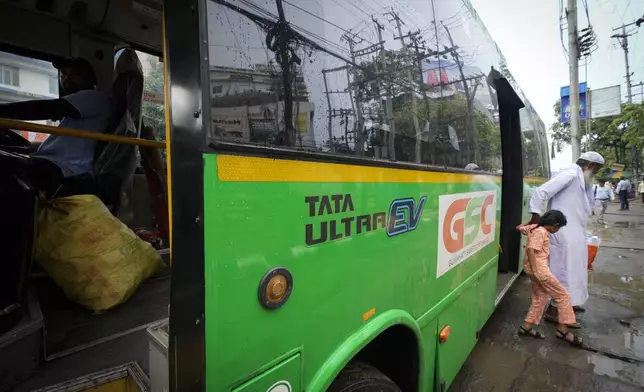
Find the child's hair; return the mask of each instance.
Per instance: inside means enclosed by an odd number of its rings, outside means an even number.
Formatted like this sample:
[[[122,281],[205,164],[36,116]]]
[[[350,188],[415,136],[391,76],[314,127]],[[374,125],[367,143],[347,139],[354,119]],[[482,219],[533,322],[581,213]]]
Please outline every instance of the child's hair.
[[[562,227],[567,224],[567,220],[565,216],[561,211],[557,210],[550,210],[543,214],[540,218],[538,226],[553,226]]]

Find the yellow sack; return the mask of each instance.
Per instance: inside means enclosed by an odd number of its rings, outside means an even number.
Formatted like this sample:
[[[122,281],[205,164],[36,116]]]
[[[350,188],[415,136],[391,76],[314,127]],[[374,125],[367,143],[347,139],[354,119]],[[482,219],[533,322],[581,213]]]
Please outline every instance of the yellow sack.
[[[141,239],[111,213],[97,197],[90,195],[81,195],[50,200],[40,210],[34,258],[63,290],[69,299],[93,310],[106,310],[127,300],[140,284],[163,264],[160,256],[151,245]]]

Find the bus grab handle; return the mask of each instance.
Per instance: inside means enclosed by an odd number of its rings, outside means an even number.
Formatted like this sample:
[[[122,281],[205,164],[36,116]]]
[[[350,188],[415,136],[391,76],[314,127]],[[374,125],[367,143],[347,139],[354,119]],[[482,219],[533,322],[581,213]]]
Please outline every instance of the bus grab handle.
[[[18,130],[35,132],[61,136],[66,136],[97,140],[98,141],[137,145],[141,147],[148,147],[166,149],[166,143],[152,140],[115,135],[111,134],[97,133],[87,131],[61,127],[57,127],[46,125],[15,120],[0,118],[0,128],[6,128]]]

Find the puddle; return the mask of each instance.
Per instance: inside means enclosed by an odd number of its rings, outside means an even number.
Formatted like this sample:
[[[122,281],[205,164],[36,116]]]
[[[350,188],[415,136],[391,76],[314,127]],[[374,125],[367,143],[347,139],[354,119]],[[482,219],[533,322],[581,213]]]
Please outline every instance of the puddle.
[[[616,228],[629,228],[644,229],[644,223],[640,222],[628,221],[616,221],[618,222],[612,222],[605,225],[609,227],[612,226]]]
[[[604,375],[617,378],[619,376],[618,372],[622,371],[624,369],[624,365],[621,362],[601,355],[593,354],[589,354],[588,357],[588,363],[594,366],[593,373],[600,375]]]

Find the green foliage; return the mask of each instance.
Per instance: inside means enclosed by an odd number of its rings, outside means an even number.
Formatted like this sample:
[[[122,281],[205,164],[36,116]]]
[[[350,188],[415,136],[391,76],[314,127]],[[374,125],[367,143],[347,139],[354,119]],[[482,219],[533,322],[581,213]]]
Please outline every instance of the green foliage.
[[[604,177],[611,172],[610,166],[614,163],[626,164],[634,168],[639,166],[642,159],[642,152],[644,148],[644,103],[637,104],[622,104],[622,113],[618,116],[587,120],[589,124],[589,131],[587,132],[587,124],[585,120],[580,121],[580,129],[583,136],[582,141],[586,150],[596,151],[604,156],[606,163],[599,176]],[[562,124],[558,120],[561,114],[561,103],[558,99],[553,108],[557,120],[551,127],[551,137],[559,152],[564,144],[569,144],[571,140],[570,127],[569,123]]]
[[[148,55],[143,55],[143,61],[148,61],[149,67],[144,80],[144,91],[162,94],[164,93],[164,86],[163,65],[156,57]],[[142,104],[142,111],[144,123],[153,127],[156,130],[157,140],[161,141],[165,141],[165,106],[144,101]]]

